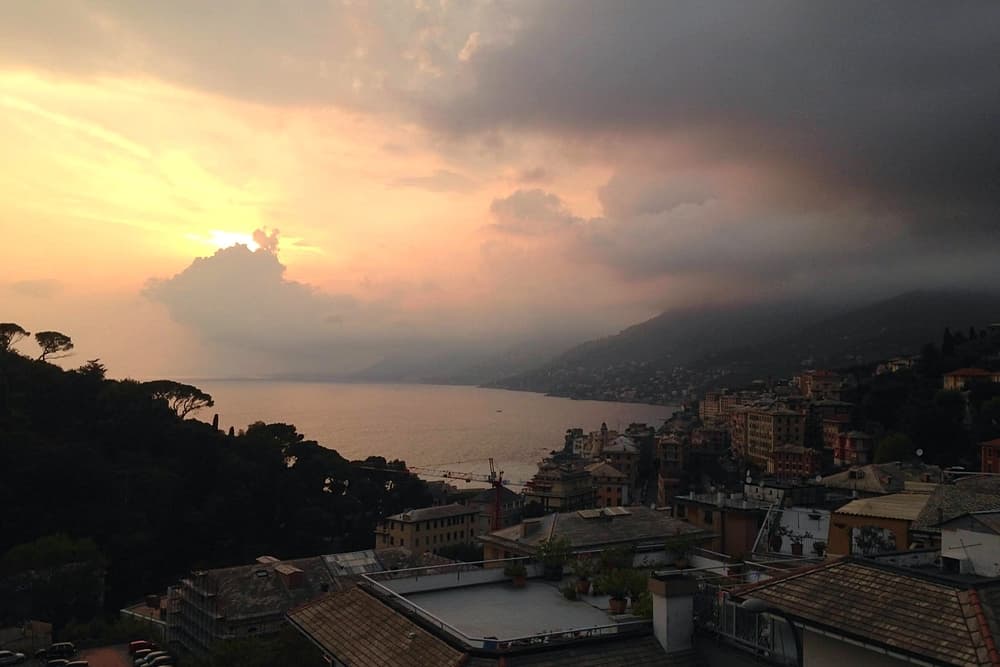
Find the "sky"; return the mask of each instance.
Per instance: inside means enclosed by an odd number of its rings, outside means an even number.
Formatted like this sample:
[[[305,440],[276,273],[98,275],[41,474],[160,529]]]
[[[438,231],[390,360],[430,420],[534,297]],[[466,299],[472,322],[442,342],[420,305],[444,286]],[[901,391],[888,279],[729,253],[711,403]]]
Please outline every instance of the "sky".
[[[919,287],[1000,285],[1000,4],[993,2],[741,2],[440,0],[138,3],[127,0],[0,2],[0,320],[69,333],[78,347],[65,366],[100,356],[115,376],[215,377],[358,370],[387,356],[445,349],[494,349],[540,336],[587,340],[671,309],[790,299],[864,301]]]

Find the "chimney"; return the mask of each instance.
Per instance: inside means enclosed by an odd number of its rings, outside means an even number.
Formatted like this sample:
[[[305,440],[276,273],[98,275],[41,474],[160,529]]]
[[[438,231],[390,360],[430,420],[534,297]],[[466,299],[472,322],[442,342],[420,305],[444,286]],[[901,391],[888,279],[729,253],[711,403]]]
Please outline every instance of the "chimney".
[[[285,586],[289,590],[301,588],[305,582],[305,576],[302,570],[294,566],[285,563],[281,563],[274,568],[279,575]]]
[[[668,655],[691,649],[694,630],[693,596],[697,590],[697,580],[690,576],[671,576],[663,574],[653,574],[647,584],[652,597],[654,635]]]

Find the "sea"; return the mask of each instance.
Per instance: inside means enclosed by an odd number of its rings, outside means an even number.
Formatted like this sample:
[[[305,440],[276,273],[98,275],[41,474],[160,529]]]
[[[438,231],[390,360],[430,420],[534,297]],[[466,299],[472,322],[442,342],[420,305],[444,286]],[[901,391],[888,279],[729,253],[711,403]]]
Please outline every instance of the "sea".
[[[610,429],[622,430],[634,421],[659,426],[678,408],[643,404],[577,400],[547,396],[535,393],[473,387],[414,384],[359,384],[231,380],[227,381],[199,381],[195,384],[212,395],[216,405],[199,413],[197,417],[208,422],[216,412],[220,417],[220,428],[243,428],[255,421],[293,423],[300,433],[351,460],[374,456],[403,460],[409,465],[483,474],[489,472],[488,460],[491,456],[512,485],[529,480],[536,473],[538,461],[551,450],[562,448],[566,429],[576,427],[596,431],[604,421]]]

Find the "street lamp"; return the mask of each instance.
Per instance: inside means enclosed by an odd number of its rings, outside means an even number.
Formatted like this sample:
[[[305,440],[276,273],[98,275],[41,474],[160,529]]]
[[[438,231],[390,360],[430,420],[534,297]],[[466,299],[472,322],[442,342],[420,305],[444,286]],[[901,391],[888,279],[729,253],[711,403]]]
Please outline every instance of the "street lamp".
[[[767,613],[780,618],[788,624],[794,639],[796,652],[795,659],[795,663],[798,667],[802,667],[804,658],[801,640],[791,618],[780,609],[759,598],[748,597],[740,604],[740,608],[752,614],[760,614]]]

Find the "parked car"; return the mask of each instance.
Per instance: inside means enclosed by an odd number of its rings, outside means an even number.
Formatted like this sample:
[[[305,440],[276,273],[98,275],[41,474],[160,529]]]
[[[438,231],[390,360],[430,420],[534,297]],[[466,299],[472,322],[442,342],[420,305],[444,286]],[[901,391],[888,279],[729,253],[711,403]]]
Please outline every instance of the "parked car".
[[[129,653],[134,656],[139,650],[157,650],[158,646],[154,642],[147,640],[134,640],[129,643]]]
[[[69,663],[68,659],[60,658],[54,658],[49,660],[45,663],[45,667],[66,667]]]
[[[151,662],[157,658],[164,656],[170,656],[166,651],[159,650],[161,651],[153,651],[136,661],[135,664],[136,667],[147,667]]]
[[[7,650],[0,650],[0,665],[14,665],[19,664],[25,661],[26,657],[23,653],[15,652]]]
[[[80,660],[74,660],[67,663],[66,667],[89,667],[89,661],[82,659]]]
[[[164,655],[166,656],[161,656],[148,663],[147,663],[146,667],[167,667],[173,664],[174,658],[169,655]]]
[[[133,655],[133,665],[137,664],[139,660],[152,653],[156,649],[147,648],[143,648],[135,651]]]
[[[73,657],[77,651],[75,645],[71,642],[60,642],[51,645],[46,651],[45,656],[50,659],[55,658],[63,658],[68,659]]]

